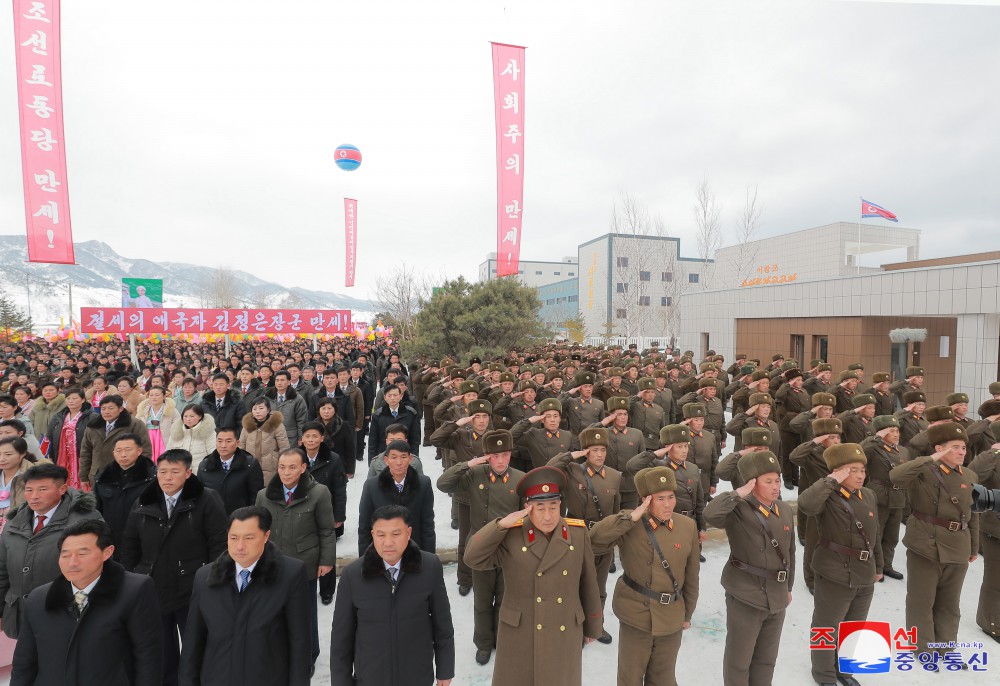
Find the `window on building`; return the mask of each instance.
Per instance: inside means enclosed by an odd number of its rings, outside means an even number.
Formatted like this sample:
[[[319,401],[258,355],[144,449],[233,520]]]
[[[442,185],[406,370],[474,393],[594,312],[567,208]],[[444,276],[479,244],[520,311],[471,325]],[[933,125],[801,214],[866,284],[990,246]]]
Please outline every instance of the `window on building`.
[[[497,273],[497,270],[495,268],[491,270],[492,275]]]
[[[571,276],[575,276],[575,272],[568,272],[568,276],[573,277]]]
[[[616,293],[628,293],[628,283],[618,282],[616,285]]]
[[[616,318],[619,319],[625,319],[626,315],[626,313],[625,309],[618,308],[620,309],[616,309]]]
[[[689,280],[689,283],[699,283],[699,274],[697,273],[690,273],[688,276]]]
[[[543,276],[543,272],[539,270],[538,269],[535,273],[535,275],[541,276],[542,274]]]
[[[555,299],[550,299],[552,298],[548,299],[547,298],[546,303],[547,305],[551,305],[555,304]]]
[[[661,280],[664,282],[672,282],[673,278],[672,272],[666,271],[661,273]]]
[[[554,276],[558,276],[561,275],[561,272],[557,271],[554,271],[553,274]]]
[[[524,271],[523,270],[519,270],[518,273],[520,275],[524,275]]]
[[[638,304],[641,306],[649,306],[650,304],[650,296],[640,296],[638,300]]]
[[[576,295],[572,295],[568,297],[568,302],[578,302],[578,296]]]
[[[639,280],[642,281],[650,281],[651,279],[651,273],[648,271],[640,271],[639,274]]]
[[[559,304],[567,302],[565,297],[561,297],[556,299],[556,303]]]
[[[805,335],[790,335],[790,354],[791,358],[797,361],[801,364],[805,356]]]
[[[620,268],[627,268],[629,264],[629,257],[622,257],[620,256],[616,258],[616,266]]]
[[[672,304],[672,298],[670,297],[661,297],[661,306],[671,306]]]

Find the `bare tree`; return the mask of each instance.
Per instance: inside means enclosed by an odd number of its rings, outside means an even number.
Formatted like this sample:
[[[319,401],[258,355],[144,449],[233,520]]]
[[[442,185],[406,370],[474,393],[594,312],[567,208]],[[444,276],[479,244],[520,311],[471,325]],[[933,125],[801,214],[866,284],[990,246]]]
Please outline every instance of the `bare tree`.
[[[608,313],[609,329],[613,329],[626,338],[648,335],[654,325],[652,276],[658,259],[656,251],[650,249],[649,241],[642,240],[654,233],[654,223],[645,204],[630,194],[622,193],[613,208],[610,219],[610,231],[612,235],[612,247],[615,259],[613,270],[612,312]]]
[[[244,298],[244,291],[243,284],[238,280],[234,271],[228,268],[219,267],[205,279],[201,298],[205,307],[220,308],[233,308],[242,305]]]
[[[697,238],[699,254],[704,264],[704,274],[700,281],[703,289],[707,289],[710,284],[713,270],[709,260],[713,258],[716,251],[720,246],[722,241],[720,222],[721,206],[717,200],[707,177],[705,177],[698,186],[696,190],[696,203],[693,209],[697,228]]]
[[[250,293],[247,298],[247,305],[252,308],[257,309],[269,309],[274,307],[278,299],[278,294],[270,290],[264,286],[259,286]]]
[[[394,336],[402,341],[408,341],[414,337],[416,316],[420,309],[422,300],[428,299],[432,292],[431,280],[417,273],[412,266],[403,263],[390,272],[380,274],[376,280],[376,293],[373,299],[381,311],[390,318],[394,327]]]
[[[303,309],[306,305],[305,299],[297,292],[292,289],[282,302],[282,307],[288,309]]]
[[[759,200],[757,186],[747,186],[745,201],[738,218],[736,229],[737,248],[735,256],[734,272],[736,277],[734,285],[738,285],[748,278],[753,270],[759,251],[759,244],[756,240],[763,208],[762,204]],[[726,284],[727,288],[732,284]]]

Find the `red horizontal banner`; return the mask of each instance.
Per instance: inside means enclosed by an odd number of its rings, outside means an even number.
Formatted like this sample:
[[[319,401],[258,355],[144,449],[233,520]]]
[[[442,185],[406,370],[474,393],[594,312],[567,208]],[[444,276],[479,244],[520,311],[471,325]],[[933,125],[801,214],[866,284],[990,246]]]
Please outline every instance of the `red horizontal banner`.
[[[92,308],[84,307],[81,311],[81,331],[85,333],[157,333],[170,334],[193,333],[245,333],[256,334],[321,333],[325,334],[348,333],[353,332],[350,310],[251,309],[216,309]]]

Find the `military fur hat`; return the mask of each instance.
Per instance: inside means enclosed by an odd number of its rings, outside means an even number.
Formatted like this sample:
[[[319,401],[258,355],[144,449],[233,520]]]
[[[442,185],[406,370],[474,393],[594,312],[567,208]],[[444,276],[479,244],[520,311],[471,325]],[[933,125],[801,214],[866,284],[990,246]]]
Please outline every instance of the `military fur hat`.
[[[810,362],[809,368],[811,369],[816,367],[820,364],[823,363],[823,360],[817,358],[815,359],[811,359]]]
[[[608,429],[602,427],[600,428],[594,427],[592,428],[587,428],[581,431],[578,438],[582,450],[587,449],[593,446],[602,446],[606,447],[608,444]]]
[[[996,382],[989,383],[988,392],[992,395],[996,395],[1000,394],[1000,381]]]
[[[510,372],[504,372],[500,374],[499,383],[510,382],[515,382],[516,378],[514,374]]]
[[[958,440],[968,443],[968,438],[964,429],[960,424],[953,422],[948,422],[932,426],[927,429],[927,439],[930,446],[941,445],[949,441]]]
[[[774,402],[773,398],[767,393],[754,393],[749,395],[748,402],[749,406],[763,404],[770,405],[773,409]]]
[[[734,359],[737,360],[744,360],[748,357],[746,353],[737,352]]]
[[[561,415],[563,411],[561,403],[558,399],[553,398],[549,398],[542,401],[538,405],[538,414],[542,415],[546,412],[551,410],[558,411]]]
[[[876,404],[876,399],[874,395],[870,394],[859,394],[852,399],[853,408],[859,408],[868,405],[872,405]]]
[[[902,399],[903,405],[907,406],[918,402],[922,402],[926,403],[926,395],[921,391],[909,391],[903,394]]]
[[[884,429],[893,427],[897,428],[901,427],[898,420],[894,415],[881,415],[875,417],[872,421],[873,428],[876,433]]]
[[[699,370],[702,374],[708,371],[714,371],[718,369],[716,365],[712,362],[704,362],[699,366]]]
[[[557,378],[562,378],[562,372],[558,369],[550,369],[546,374],[546,383],[550,382]]]
[[[794,359],[788,359],[783,362],[780,368],[783,373],[797,368],[798,364]]]
[[[978,413],[981,418],[985,418],[991,416],[1000,415],[1000,400],[989,399],[985,401],[979,408]]]
[[[634,480],[635,486],[640,499],[642,499],[648,496],[665,491],[675,491],[677,487],[675,474],[673,469],[665,466],[645,468],[636,473]]]
[[[462,395],[469,393],[479,393],[479,385],[476,381],[472,380],[466,380],[459,385],[458,393]]]
[[[678,424],[671,424],[660,429],[659,436],[661,445],[666,446],[681,443],[686,443],[690,441],[690,431],[687,426]]]
[[[863,371],[865,367],[862,363],[858,362],[854,363],[848,365],[847,369],[850,371],[856,371],[860,370]]]
[[[820,363],[816,368],[818,373],[820,373],[828,371],[832,372],[832,365],[828,363]]]
[[[758,369],[752,373],[751,378],[751,383],[759,381],[765,379],[769,378],[767,371],[762,369]]]
[[[872,377],[872,383],[875,384],[884,383],[890,381],[890,374],[887,372],[875,372]]]
[[[774,453],[768,450],[768,451],[753,452],[747,453],[740,457],[737,464],[737,468],[742,479],[746,482],[769,473],[781,473],[781,465]]]
[[[916,366],[910,366],[906,368],[905,375],[907,378],[915,376],[924,376],[924,368]]]
[[[523,380],[518,383],[517,390],[522,392],[529,389],[534,390],[537,392],[538,388],[537,384],[533,381],[529,380]]]
[[[856,372],[851,370],[846,370],[841,372],[838,376],[837,383],[842,383],[851,379],[858,379]]]
[[[744,447],[771,446],[773,442],[772,432],[768,429],[761,427],[750,427],[742,430],[741,435],[741,439]]]
[[[448,368],[448,376],[452,379],[466,379],[467,375],[466,370],[462,368],[456,366],[452,366]]]
[[[701,417],[705,417],[707,410],[704,404],[698,403],[686,403],[682,409],[684,419],[687,419]]]
[[[813,406],[823,406],[836,407],[836,397],[832,394],[824,392],[819,392],[812,395],[811,401]]]
[[[843,428],[841,420],[834,417],[835,418],[823,418],[813,420],[811,425],[814,436],[820,436],[832,434],[843,434]]]
[[[794,367],[784,371],[782,374],[786,381],[791,381],[792,379],[801,377],[804,375],[800,369]]]
[[[948,405],[937,405],[926,408],[925,417],[928,422],[942,421],[947,420],[952,420],[954,416],[952,408]]]
[[[497,363],[493,363],[489,365],[488,370],[491,372],[503,372],[504,368],[502,364]]]
[[[494,430],[486,433],[483,437],[483,449],[485,455],[509,452],[513,451],[513,441],[511,433],[506,430]]]
[[[740,367],[738,376],[752,375],[756,369],[756,367],[752,365],[747,364]]]
[[[853,443],[843,443],[831,446],[825,449],[823,455],[824,460],[831,471],[847,465],[856,463],[867,464],[867,458],[860,445]]]
[[[637,383],[638,389],[640,393],[647,390],[656,390],[656,383],[654,377],[644,377],[639,379]]]
[[[969,404],[969,397],[966,393],[956,392],[946,396],[945,404],[949,405],[949,406],[962,403]]]
[[[624,372],[621,367],[611,367],[606,370],[605,375],[608,379],[609,378],[617,376],[622,376]]]
[[[618,410],[629,410],[629,398],[621,396],[611,396],[606,402],[606,409],[608,413]]]
[[[480,413],[485,413],[491,416],[493,411],[492,405],[489,401],[478,399],[467,403],[467,408],[469,416],[470,416]]]
[[[717,380],[713,378],[708,377],[704,377],[698,381],[698,388],[706,388],[708,387],[717,388]]]
[[[653,379],[667,379],[669,375],[666,369],[655,369],[653,373]]]
[[[779,360],[783,360],[784,356],[781,354],[774,354],[772,357],[772,362],[775,362]]]

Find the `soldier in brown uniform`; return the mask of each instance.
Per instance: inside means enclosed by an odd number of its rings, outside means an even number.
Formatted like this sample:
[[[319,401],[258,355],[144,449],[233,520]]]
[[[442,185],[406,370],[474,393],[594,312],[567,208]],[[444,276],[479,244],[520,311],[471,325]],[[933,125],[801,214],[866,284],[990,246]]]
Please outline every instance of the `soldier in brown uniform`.
[[[878,372],[872,375],[873,385],[868,389],[865,392],[874,396],[876,400],[876,416],[893,415],[895,412],[896,399],[889,389],[890,374],[886,372]]]
[[[605,382],[597,386],[594,390],[594,396],[605,403],[609,397],[617,396],[629,397],[631,394],[622,385],[623,370],[619,367],[609,367],[605,373]]]
[[[621,506],[625,509],[634,509],[638,503],[638,498],[632,478],[625,473],[627,461],[645,450],[645,441],[640,431],[628,425],[629,419],[628,408],[630,399],[618,396],[609,399],[608,414],[601,422],[593,425],[594,428],[603,427],[608,428],[608,454],[605,464],[622,473],[621,488]]]
[[[518,482],[517,493],[527,503],[525,508],[489,523],[470,538],[466,553],[466,562],[476,570],[501,569],[504,579],[505,591],[499,614],[497,650],[493,676],[494,686],[542,684],[549,686],[579,686],[582,682],[582,647],[603,634],[603,614],[594,565],[594,556],[583,520],[566,520],[561,517],[561,498],[566,486],[566,476],[561,470],[543,466],[530,472]]]
[[[604,419],[606,415],[604,401],[594,396],[594,386],[596,382],[596,376],[590,372],[578,372],[574,378],[575,386],[559,398],[563,404],[565,418],[569,429],[573,434],[578,434],[585,428]]]
[[[489,401],[494,408],[494,415],[493,420],[495,428],[509,430],[513,425],[514,421],[508,409],[502,412],[498,410],[502,401],[512,395],[516,386],[515,376],[508,372],[500,372],[497,383],[481,388],[479,397]]]
[[[909,454],[906,448],[899,445],[899,426],[898,419],[891,415],[880,415],[873,420],[873,425],[876,435],[865,440],[861,445],[867,459],[867,486],[877,497],[879,530],[878,536],[882,546],[884,575],[897,580],[903,579],[903,574],[893,568],[894,555],[899,539],[899,531],[906,502],[906,492],[899,486],[891,482],[889,475],[893,468],[909,460]]]
[[[983,559],[984,567],[977,614],[977,623],[984,632],[1000,644],[1000,514],[991,511],[980,513],[980,549]],[[994,489],[1000,488],[1000,443],[996,443],[989,449],[978,454],[972,461],[969,467],[978,477],[980,482],[985,488]],[[990,399],[983,404],[994,403],[1000,406],[1000,401]],[[1000,423],[993,430],[993,434],[1000,434]]]
[[[909,443],[908,448],[912,457],[931,456],[935,451],[934,447],[928,435],[928,430],[935,426],[951,423],[953,415],[950,407],[946,405],[931,406],[927,408],[924,416],[928,423],[928,427],[911,438]]]
[[[676,494],[677,502],[675,513],[692,518],[697,524],[700,540],[705,541],[707,527],[703,512],[706,505],[705,495],[702,489],[700,473],[697,466],[688,460],[690,448],[690,429],[684,425],[668,425],[660,430],[659,440],[663,447],[654,451],[648,450],[631,459],[626,466],[626,473],[633,477],[642,469],[655,466],[668,466],[674,471],[677,484]]]
[[[812,423],[815,419],[832,418],[836,401],[832,394],[823,392],[813,394],[811,398],[812,405],[808,412],[803,412],[796,416],[789,424],[790,429],[799,437],[799,444],[811,441],[814,437],[812,430]]]
[[[834,637],[841,621],[866,621],[874,592],[874,583],[882,579],[883,558],[878,532],[877,505],[875,494],[863,486],[866,475],[866,456],[859,444],[845,443],[826,448],[823,455],[831,475],[813,484],[799,495],[798,509],[816,522],[819,534],[818,545],[812,560],[815,583],[815,593],[812,627],[834,628]],[[858,682],[851,676],[839,672],[836,650],[811,650],[812,676],[820,686],[836,686],[838,681],[845,686],[857,686]]]
[[[780,456],[780,437],[778,424],[771,420],[774,408],[774,402],[771,395],[764,393],[753,393],[749,399],[750,404],[746,411],[735,415],[726,425],[726,432],[735,437],[734,450],[738,451],[742,448],[741,441],[742,431],[746,428],[765,428],[772,432],[774,440],[771,450]],[[786,482],[793,479],[790,466],[784,476]]]
[[[749,399],[750,395],[757,393],[768,393],[768,376],[766,370],[758,369],[751,374],[751,380],[749,385],[745,389],[741,389],[735,392],[731,397],[733,415],[746,412],[750,405]]]
[[[849,370],[845,370],[838,375],[837,387],[831,391],[836,399],[835,413],[838,414],[849,411],[853,408],[853,401],[859,381],[855,372]]]
[[[795,533],[791,507],[778,501],[781,487],[781,468],[778,458],[770,451],[748,453],[741,457],[737,467],[746,484],[735,491],[717,495],[705,510],[706,520],[714,526],[726,528],[731,553],[722,575],[722,584],[726,592],[727,629],[723,671],[725,686],[764,686],[772,683],[786,607],[791,602],[795,568]]]
[[[906,625],[917,627],[919,651],[927,652],[929,642],[947,643],[956,640],[960,616],[960,595],[969,564],[977,558],[979,547],[979,516],[972,513],[972,485],[978,480],[974,471],[962,467],[966,452],[967,439],[964,430],[956,423],[945,423],[928,428],[928,438],[935,451],[932,455],[917,457],[894,468],[890,474],[892,482],[906,488],[912,510],[903,540],[907,550],[907,572]]]
[[[641,470],[636,475],[636,485],[642,501],[637,508],[610,515],[594,526],[589,535],[596,554],[620,547],[623,572],[616,585],[613,600],[613,610],[620,623],[618,666],[618,686],[676,686],[675,672],[683,631],[690,628],[698,597],[700,564],[697,528],[691,520],[683,517],[674,517],[676,482],[674,472],[665,466]]]
[[[870,394],[859,394],[852,398],[853,410],[839,414],[837,418],[841,420],[843,427],[843,443],[860,443],[865,439],[873,435],[872,421],[875,416],[876,406],[876,397]]]
[[[970,423],[966,428],[966,432],[969,439],[969,452],[973,457],[992,448],[1000,436],[992,429],[992,425],[1000,419],[1000,402],[991,399],[984,402],[977,411],[981,419]]]
[[[791,459],[800,469],[799,490],[800,495],[815,482],[823,479],[830,474],[823,456],[825,450],[834,445],[840,444],[843,430],[841,421],[836,418],[814,420],[812,426],[814,437],[812,441],[800,445],[792,452]],[[796,513],[800,529],[799,538],[803,545],[803,574],[807,588],[810,593],[814,593],[814,578],[811,562],[818,540],[819,535],[815,520],[807,516],[800,510]]]
[[[792,451],[802,440],[798,434],[791,429],[790,424],[797,415],[811,408],[811,397],[802,387],[804,380],[801,370],[797,368],[791,368],[783,373],[786,382],[779,387],[774,397],[775,406],[773,419],[777,422],[779,430],[779,456],[783,463],[783,475],[790,474],[792,485],[797,485],[797,468],[789,462],[789,457]]]
[[[803,387],[807,392],[814,395],[817,393],[828,393],[830,388],[832,375],[832,365],[822,362],[817,365],[815,375],[805,380]]]
[[[653,377],[655,380],[655,389],[654,402],[660,406],[663,410],[666,423],[676,423],[678,416],[678,411],[674,399],[673,392],[666,384],[668,374],[665,369],[658,369],[653,372]]]
[[[734,491],[745,484],[739,473],[738,466],[739,459],[744,455],[753,452],[769,451],[773,437],[772,432],[765,428],[748,428],[743,430],[741,437],[743,448],[739,451],[733,452],[719,462],[716,471],[717,477],[730,482]]]
[[[638,396],[631,399],[629,413],[630,417],[629,424],[643,433],[647,450],[659,448],[659,430],[668,424],[662,407],[654,402],[656,392],[654,378],[644,377],[638,381]]]
[[[491,520],[502,518],[520,507],[520,501],[515,487],[525,473],[509,467],[513,441],[508,430],[488,431],[481,439],[483,455],[458,463],[444,472],[436,483],[439,490],[458,496],[462,494],[470,501],[472,526],[477,532]],[[498,569],[473,571],[472,580],[474,599],[474,628],[473,641],[476,647],[476,662],[482,665],[487,663],[496,645],[496,633],[500,606],[504,592],[503,576]]]
[[[494,416],[500,415],[508,419],[513,423],[529,418],[537,414],[537,385],[532,381],[521,381],[518,385],[518,391],[508,396],[502,397],[494,407]]]
[[[924,380],[924,371],[923,367],[911,366],[906,368],[905,373],[905,380],[899,380],[890,384],[889,389],[898,399],[900,407],[905,407],[909,404],[904,397],[905,393],[917,391],[921,393]]]
[[[682,411],[685,404],[693,402],[702,404],[706,407],[705,429],[716,437],[720,451],[726,447],[724,406],[721,400],[717,397],[718,389],[715,384],[715,379],[706,377],[698,383],[698,389],[683,396],[679,399],[678,404]]]
[[[515,424],[512,430],[515,452],[512,464],[520,469],[523,464],[527,471],[545,465],[551,458],[560,453],[579,449],[579,444],[575,435],[561,427],[562,417],[562,405],[557,399],[548,399],[538,404],[539,414]]]
[[[704,405],[697,403],[687,403],[682,410],[684,418],[681,423],[690,429],[690,435],[691,447],[689,453],[689,459],[695,463],[700,472],[703,491],[707,502],[714,495],[719,478],[716,474],[720,453],[719,446],[713,435],[704,430],[704,426],[706,411]]]
[[[621,472],[605,465],[608,441],[608,430],[602,427],[584,429],[578,437],[581,447],[579,451],[561,453],[550,460],[548,466],[558,468],[566,474],[567,480],[564,502],[569,517],[583,520],[589,529],[607,516],[619,510],[621,505],[620,490]],[[613,556],[612,552],[595,556],[595,566],[602,605],[606,602],[606,585]],[[606,630],[598,640],[606,645],[612,642],[612,636]]]
[[[921,391],[908,391],[902,397],[903,409],[895,414],[900,423],[900,445],[907,447],[914,436],[927,428],[928,423],[924,416],[926,408],[926,395]]]

